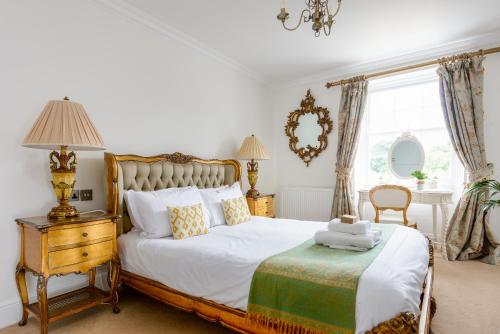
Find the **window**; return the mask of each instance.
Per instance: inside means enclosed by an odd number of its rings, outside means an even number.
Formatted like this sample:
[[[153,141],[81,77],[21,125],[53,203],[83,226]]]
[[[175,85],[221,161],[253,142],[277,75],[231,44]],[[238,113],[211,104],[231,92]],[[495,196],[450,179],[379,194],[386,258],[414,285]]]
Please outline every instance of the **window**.
[[[425,164],[423,169],[430,179],[436,179],[440,188],[447,188],[453,190],[463,183],[463,169],[452,147],[448,133],[445,125],[440,103],[438,79],[435,69],[431,69],[377,80],[370,82],[365,115],[362,125],[359,147],[355,163],[355,180],[356,188],[368,188],[379,183],[393,183],[414,186],[414,180],[401,180],[392,175],[389,169],[387,156],[392,143],[405,132],[409,132],[422,143],[425,153]]]

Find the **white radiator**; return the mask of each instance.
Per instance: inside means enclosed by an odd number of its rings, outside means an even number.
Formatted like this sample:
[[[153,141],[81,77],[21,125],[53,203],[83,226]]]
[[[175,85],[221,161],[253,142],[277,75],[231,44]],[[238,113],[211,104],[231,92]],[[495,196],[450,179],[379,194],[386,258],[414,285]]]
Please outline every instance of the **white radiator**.
[[[283,218],[316,221],[329,221],[330,218],[334,192],[332,188],[314,188],[292,187],[284,187],[280,189],[278,201],[279,202],[278,211],[278,217]]]

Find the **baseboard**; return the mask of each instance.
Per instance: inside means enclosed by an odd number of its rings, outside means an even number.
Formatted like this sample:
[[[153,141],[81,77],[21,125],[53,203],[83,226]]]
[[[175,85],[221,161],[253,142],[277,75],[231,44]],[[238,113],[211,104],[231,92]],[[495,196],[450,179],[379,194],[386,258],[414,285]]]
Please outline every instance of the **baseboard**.
[[[9,301],[0,303],[0,329],[16,324],[20,319],[22,307],[21,300],[17,298]],[[88,278],[85,276],[76,276],[73,278],[67,277],[66,281],[70,283],[62,282],[52,289],[49,287],[48,296],[55,296],[74,290],[85,287],[88,283]],[[96,286],[107,289],[107,277],[106,279],[107,271],[105,270],[98,270],[96,277]],[[35,291],[29,287],[30,297],[29,299],[31,304],[37,300]]]

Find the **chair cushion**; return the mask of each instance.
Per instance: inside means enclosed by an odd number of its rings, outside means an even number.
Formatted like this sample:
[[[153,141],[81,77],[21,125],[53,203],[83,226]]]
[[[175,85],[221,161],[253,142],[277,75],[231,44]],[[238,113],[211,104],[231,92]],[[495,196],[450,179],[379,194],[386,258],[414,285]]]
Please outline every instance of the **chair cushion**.
[[[404,221],[402,216],[382,215],[379,218],[379,223],[386,224],[395,224],[404,225]],[[408,227],[416,228],[417,224],[412,222],[412,219],[408,217]]]
[[[382,215],[381,215],[379,218],[379,222],[381,223],[388,224],[403,224],[404,222],[403,217],[401,216]],[[412,219],[408,219],[409,221]]]

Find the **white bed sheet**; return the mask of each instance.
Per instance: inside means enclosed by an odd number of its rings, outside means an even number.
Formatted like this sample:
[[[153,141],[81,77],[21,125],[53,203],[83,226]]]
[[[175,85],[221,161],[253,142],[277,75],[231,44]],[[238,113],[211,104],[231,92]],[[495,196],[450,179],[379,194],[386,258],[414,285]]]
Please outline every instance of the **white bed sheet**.
[[[140,232],[132,231],[119,237],[118,242],[122,269],[154,280],[184,293],[214,301],[235,308],[246,310],[249,291],[253,274],[258,265],[268,257],[292,248],[311,238],[317,230],[326,229],[328,223],[253,217],[251,222],[233,226],[224,225],[211,228],[208,234],[182,240],[175,240],[171,238],[147,239],[140,236]],[[356,333],[362,333],[391,318],[402,312],[411,312],[418,314],[422,286],[427,272],[428,262],[427,240],[417,231],[403,226],[397,228],[383,250],[361,276],[359,282],[356,301]]]

